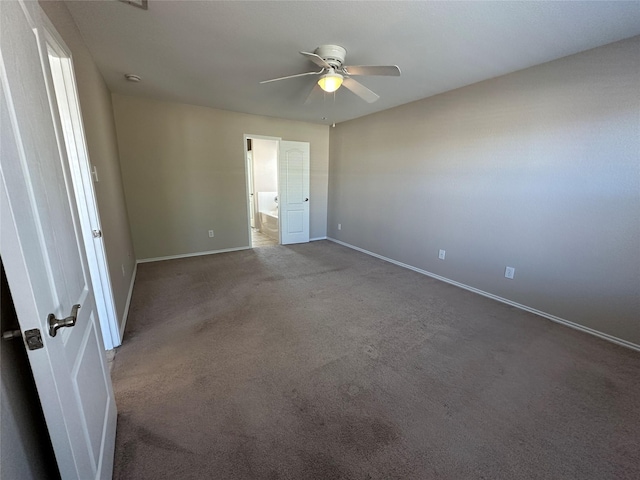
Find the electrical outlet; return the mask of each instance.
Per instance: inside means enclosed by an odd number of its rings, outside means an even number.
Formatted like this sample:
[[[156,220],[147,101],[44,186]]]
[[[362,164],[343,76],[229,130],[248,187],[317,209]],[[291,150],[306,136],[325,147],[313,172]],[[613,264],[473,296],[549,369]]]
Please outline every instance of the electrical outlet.
[[[515,272],[515,269],[516,268],[507,266],[505,270],[505,277],[513,280]]]
[[[208,233],[209,237],[212,238],[214,237],[214,232],[213,230],[209,230]]]
[[[445,250],[441,249],[439,251],[438,258],[442,260],[446,259],[445,258]]]
[[[340,229],[341,231],[341,223],[338,223],[337,227],[339,231]]]

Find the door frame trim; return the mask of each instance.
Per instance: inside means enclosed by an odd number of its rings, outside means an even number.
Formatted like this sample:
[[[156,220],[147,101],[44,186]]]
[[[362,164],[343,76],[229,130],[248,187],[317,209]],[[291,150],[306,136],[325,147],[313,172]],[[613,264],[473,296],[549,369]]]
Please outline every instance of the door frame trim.
[[[279,169],[280,165],[279,154],[279,148],[281,139],[283,138],[279,137],[250,134],[243,134],[243,141],[244,162],[245,170],[245,197],[247,212],[248,244],[248,248],[253,248],[252,235],[250,221],[250,203],[249,194],[251,190],[249,183],[249,164],[247,142],[248,139],[270,140],[277,142],[277,149],[276,166],[279,177]],[[281,244],[281,231],[278,227],[278,243]],[[278,198],[280,198],[280,187],[281,189],[280,181],[278,181]]]

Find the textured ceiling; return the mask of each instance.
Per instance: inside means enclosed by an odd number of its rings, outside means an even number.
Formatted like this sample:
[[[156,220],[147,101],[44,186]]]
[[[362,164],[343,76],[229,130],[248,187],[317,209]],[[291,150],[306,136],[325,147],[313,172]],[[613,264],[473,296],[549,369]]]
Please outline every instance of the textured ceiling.
[[[640,1],[474,2],[252,1],[149,1],[149,9],[145,11],[115,0],[100,1],[70,1],[66,3],[110,89],[114,92],[199,105],[234,111],[328,124],[351,119],[640,34]],[[397,64],[402,69],[402,77],[356,77],[382,97],[369,105],[344,88],[306,105],[304,101],[317,77],[310,76],[261,85],[258,81],[318,69],[297,51],[312,51],[320,44],[339,44],[347,49],[347,64]],[[136,73],[144,79],[138,84],[124,81],[124,73]]]

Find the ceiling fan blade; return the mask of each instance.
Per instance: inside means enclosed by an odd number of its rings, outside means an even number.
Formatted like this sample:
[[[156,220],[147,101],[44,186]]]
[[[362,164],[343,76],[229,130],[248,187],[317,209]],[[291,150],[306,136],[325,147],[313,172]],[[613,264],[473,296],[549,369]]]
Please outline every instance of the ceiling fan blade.
[[[325,70],[320,70],[322,71],[314,72],[308,72],[297,74],[281,77],[268,80],[259,82],[261,84],[263,84],[277,81],[287,79],[305,76],[310,75],[317,75],[321,74]]]
[[[311,103],[318,98],[324,93],[323,91],[317,83],[316,82],[310,91],[303,105],[307,105]]]
[[[349,77],[345,77],[343,81],[342,85],[367,102],[372,103],[378,100],[380,97],[375,93],[360,83],[353,79]]]
[[[349,75],[360,76],[368,75],[385,76],[400,76],[401,72],[398,66],[392,65],[394,66],[344,66],[343,68],[345,72]]]
[[[305,56],[311,61],[317,65],[328,69],[332,68],[333,67],[329,64],[323,59],[318,55],[314,53],[304,52],[298,52],[301,54]]]

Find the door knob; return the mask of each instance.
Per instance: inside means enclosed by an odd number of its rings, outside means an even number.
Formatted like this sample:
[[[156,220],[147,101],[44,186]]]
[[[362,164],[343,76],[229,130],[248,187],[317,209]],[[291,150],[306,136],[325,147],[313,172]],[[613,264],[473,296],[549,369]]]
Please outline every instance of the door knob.
[[[305,200],[303,201],[308,202],[309,200],[309,198],[305,198]]]
[[[63,319],[57,319],[53,313],[49,314],[48,317],[49,332],[50,336],[55,337],[57,333],[57,330],[63,327],[73,327],[76,323],[78,309],[80,308],[80,304],[75,304],[72,308],[71,312],[69,316]]]

